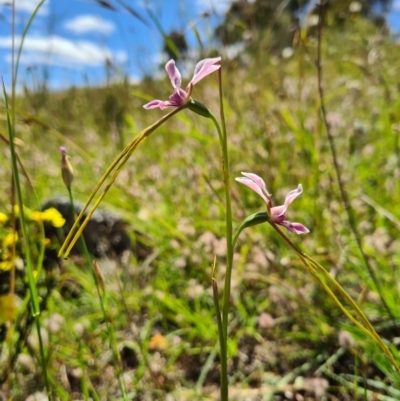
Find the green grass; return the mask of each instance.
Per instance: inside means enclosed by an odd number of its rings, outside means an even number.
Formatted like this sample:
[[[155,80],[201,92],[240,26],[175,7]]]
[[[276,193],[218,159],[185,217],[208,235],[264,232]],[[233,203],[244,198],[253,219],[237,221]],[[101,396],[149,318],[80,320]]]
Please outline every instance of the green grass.
[[[380,302],[354,240],[338,190],[324,126],[320,118],[316,67],[316,42],[312,38],[288,60],[269,55],[267,39],[261,38],[249,52],[248,66],[232,61],[223,63],[224,98],[232,177],[238,177],[241,171],[250,171],[263,176],[278,205],[288,191],[303,183],[304,193],[289,207],[289,220],[303,222],[312,233],[291,239],[326,268],[355,300],[364,299],[360,306],[389,345],[399,336],[398,288],[400,197],[400,156],[399,127],[400,115],[399,46],[385,38],[380,42],[372,40],[379,33],[361,19],[339,30],[325,29],[322,53],[326,102],[346,188],[352,203],[365,249],[383,289],[384,295],[397,321],[393,322]],[[149,236],[153,253],[143,262],[130,261],[125,267],[99,261],[105,273],[108,312],[115,328],[128,396],[134,399],[213,399],[218,396],[219,375],[218,336],[211,282],[213,258],[217,255],[216,281],[222,290],[225,264],[223,185],[220,170],[221,159],[218,137],[212,123],[186,109],[153,133],[133,155],[101,205],[119,212],[133,227]],[[399,380],[375,344],[352,325],[269,225],[265,224],[247,229],[240,238],[234,258],[228,349],[231,400],[260,395],[260,399],[273,400],[289,391],[298,392],[311,399],[348,400],[398,399]],[[75,200],[86,201],[96,182],[118,154],[137,133],[161,117],[164,112],[143,110],[141,106],[152,98],[167,98],[169,89],[168,79],[132,87],[121,84],[99,89],[73,89],[60,93],[29,93],[16,99],[15,122],[16,150],[28,172],[40,201],[66,192],[60,174],[58,146],[66,146],[76,173],[73,189]],[[100,306],[92,273],[85,264],[72,258],[63,262],[62,274],[40,318],[43,331],[47,370],[54,397],[61,399],[117,399],[120,395],[105,320]],[[20,359],[0,393],[17,400],[44,389],[38,344],[32,341],[20,351],[26,356]],[[235,228],[249,215],[264,209],[261,199],[232,181],[232,203]],[[192,95],[216,114],[220,114],[216,76],[212,75],[196,86]],[[0,212],[9,213],[11,163],[5,156],[0,161]],[[60,289],[67,280],[82,287],[78,298],[65,297]],[[21,176],[24,205],[37,208],[25,179]],[[341,330],[350,331],[355,342],[347,347],[338,340]],[[265,312],[272,317],[269,328],[258,318]],[[5,362],[10,341],[3,344],[0,361]],[[316,397],[316,388],[327,385],[324,397]],[[390,348],[400,361],[395,345]],[[379,56],[372,64],[372,52]]]

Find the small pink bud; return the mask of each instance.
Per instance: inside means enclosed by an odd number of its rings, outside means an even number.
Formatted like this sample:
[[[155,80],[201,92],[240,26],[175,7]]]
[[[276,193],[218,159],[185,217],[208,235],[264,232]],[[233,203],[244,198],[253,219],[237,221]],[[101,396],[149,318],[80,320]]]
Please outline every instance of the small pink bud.
[[[70,189],[74,176],[74,171],[72,165],[71,165],[69,156],[66,153],[66,149],[64,146],[60,146],[59,151],[60,149],[61,155],[61,168],[62,178],[67,188]]]

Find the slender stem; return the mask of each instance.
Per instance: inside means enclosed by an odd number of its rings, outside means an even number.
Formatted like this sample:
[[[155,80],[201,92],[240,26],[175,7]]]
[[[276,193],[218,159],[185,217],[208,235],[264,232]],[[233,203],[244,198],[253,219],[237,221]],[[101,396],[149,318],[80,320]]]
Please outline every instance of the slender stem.
[[[232,243],[232,249],[234,250],[236,246],[239,237],[241,233],[245,228],[253,226],[267,222],[269,222],[269,216],[267,212],[260,212],[249,216],[241,223],[236,232],[233,238]]]
[[[116,341],[114,330],[111,319],[107,311],[108,309],[106,305],[107,300],[104,292],[100,288],[98,281],[93,271],[92,266],[92,262],[91,257],[89,252],[83,235],[79,235],[79,246],[84,256],[89,268],[92,270],[95,283],[102,311],[107,328],[109,337],[109,345],[113,356],[115,367],[117,371],[117,377],[121,393],[122,393],[124,401],[128,401],[128,398],[125,381],[123,379],[122,375],[123,371],[121,359],[117,346]],[[72,212],[74,219],[76,218],[76,210],[74,204],[71,186],[67,186]]]
[[[308,269],[316,278],[328,294],[334,301],[346,316],[361,330],[377,343],[398,373],[400,373],[400,369],[390,350],[382,340],[368,319],[357,304],[343,288],[325,269],[325,268],[313,259],[303,252],[273,223],[269,221],[269,223],[278,233],[284,240],[297,254]],[[321,273],[347,301],[361,321],[363,322],[364,326],[361,325],[348,311],[318,274]]]
[[[30,244],[22,198],[22,193],[20,181],[15,148],[14,143],[14,124],[11,120],[7,95],[5,88],[4,81],[2,81],[3,93],[6,110],[7,125],[9,137],[9,141],[13,178],[16,191],[19,210],[19,218],[22,230],[25,249],[26,267],[28,281],[31,309],[32,307],[32,315],[35,321],[39,342],[39,344],[41,367],[44,378],[45,384],[49,399],[53,399],[47,371],[45,354],[41,335],[40,324],[40,307],[36,284],[36,280],[34,275]]]
[[[223,296],[222,315],[222,336],[220,332],[220,339],[222,340],[221,349],[221,387],[220,389],[222,401],[228,401],[228,379],[227,358],[228,318],[230,302],[231,283],[231,279],[233,263],[233,242],[232,213],[230,189],[229,159],[227,137],[224,113],[222,87],[221,69],[218,70],[219,78],[220,115],[222,126],[222,130],[215,117],[210,112],[210,116],[218,132],[222,153],[222,166],[225,194],[225,223],[227,250],[225,279]]]
[[[87,383],[87,378],[85,373],[83,373],[80,381],[81,389],[83,396],[85,401],[89,401],[89,391]],[[75,341],[79,341],[78,346],[78,359],[82,372],[85,372],[85,368],[83,360],[82,349],[82,342],[80,338]]]
[[[232,244],[233,250],[235,249],[238,239],[241,233],[244,229],[246,227],[242,226],[244,227],[239,227],[239,228],[236,232],[233,238]]]
[[[229,306],[230,291],[230,287],[232,264],[231,252],[232,246],[232,227],[230,224],[230,239],[227,243],[226,271],[223,298],[222,323],[221,326],[218,321],[218,325],[220,341],[221,359],[221,374],[220,385],[221,401],[228,401],[228,390],[227,351],[227,318]],[[225,199],[226,230],[226,235],[227,241],[229,236],[228,229],[228,204],[226,200],[228,197],[230,206],[230,199],[227,195],[227,190],[229,194],[229,188],[227,188],[226,172],[225,163],[226,159],[224,153],[224,136],[218,123],[215,117],[211,114],[211,118],[218,132],[223,155],[222,164],[223,162],[223,171],[225,194],[226,194]],[[217,314],[221,312],[218,304]],[[219,302],[218,298],[215,302]],[[214,281],[213,283],[213,290],[214,288]]]
[[[321,60],[322,60],[321,52],[323,17],[323,6],[322,2],[319,6],[318,42],[317,53],[318,89],[320,100],[320,108],[331,152],[338,185],[341,197],[347,214],[350,227],[365,265],[381,299],[382,303],[390,317],[394,319],[394,316],[383,295],[382,287],[365,252],[364,251],[360,234],[358,230],[352,206],[343,182],[335,145],[333,136],[330,129],[330,125],[328,121],[324,98],[322,70]]]
[[[141,143],[154,131],[175,114],[187,107],[187,105],[184,105],[175,109],[136,135],[120,154],[115,159],[103,175],[92,192],[87,201],[69,232],[59,252],[59,256],[67,257],[72,247],[75,243],[88,223],[92,214],[100,203],[115,180],[122,168],[129,158],[139,145]],[[116,167],[118,168],[110,181],[95,205],[87,216],[85,220],[81,223],[82,218],[89,205],[107,178]],[[80,224],[80,231],[76,232]]]
[[[222,355],[222,348],[226,347],[226,345],[223,333],[224,333],[223,329],[223,325],[221,317],[221,312],[219,302],[218,291],[218,287],[217,282],[214,276],[212,278],[213,296],[216,313],[218,329],[220,346]],[[226,354],[226,348],[223,353],[225,354]]]
[[[218,287],[216,279],[213,276],[212,280],[213,294],[214,303],[216,310],[217,321],[219,337],[220,346],[221,350],[221,354],[227,355],[225,354],[227,354],[225,337],[224,336],[223,324],[221,316],[221,312],[219,302],[218,291]],[[226,368],[224,371],[226,378]],[[221,362],[221,368],[222,366],[222,360]],[[222,380],[222,375],[221,378]]]
[[[15,68],[15,51],[14,53],[15,47],[15,0],[13,0],[12,3],[12,12],[11,35],[11,41],[12,39],[11,48],[11,77],[12,81],[11,90],[11,119],[13,126],[15,122],[15,90],[17,70]]]

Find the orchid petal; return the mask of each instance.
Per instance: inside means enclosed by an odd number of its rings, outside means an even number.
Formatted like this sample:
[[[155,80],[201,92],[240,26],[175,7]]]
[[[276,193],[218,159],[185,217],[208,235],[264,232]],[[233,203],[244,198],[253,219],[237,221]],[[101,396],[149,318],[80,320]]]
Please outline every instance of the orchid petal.
[[[174,90],[168,101],[154,100],[143,106],[146,109],[152,109],[157,108],[164,109],[170,107],[180,107],[187,103],[190,98],[192,90],[194,84],[198,82],[209,74],[219,69],[221,65],[216,63],[220,63],[221,57],[210,59],[206,59],[199,62],[196,66],[195,72],[192,80],[188,85],[186,91],[181,88],[181,74],[175,63],[172,59],[168,61],[165,67],[167,73],[171,81]]]
[[[162,111],[163,110],[170,107],[177,107],[173,104],[170,104],[172,103],[168,101],[164,101],[163,103],[162,101],[162,105],[161,103],[159,107]]]
[[[145,109],[153,109],[158,108],[163,109],[171,106],[168,101],[154,100],[151,101],[143,106]]]
[[[296,222],[284,221],[280,223],[278,223],[288,229],[289,232],[299,234],[305,234],[310,232],[310,230],[300,223]]]
[[[286,219],[286,209],[287,209],[283,204],[282,206],[272,207],[270,210],[270,215],[271,221],[275,223],[275,224],[279,224]]]
[[[174,89],[180,89],[181,85],[181,75],[178,69],[175,64],[175,61],[171,59],[167,63],[165,67],[166,70],[171,81],[171,83]]]
[[[217,57],[215,58],[210,58],[202,60],[198,62],[195,68],[194,75],[190,82],[193,86],[205,77],[215,71],[221,68],[220,60],[221,62],[221,57]]]
[[[169,97],[169,101],[171,104],[171,105],[179,107],[187,102],[187,93],[183,90],[180,88],[176,89],[175,89],[173,94]]]
[[[237,177],[239,178],[235,178],[236,181],[243,184],[247,186],[257,193],[260,197],[262,197],[266,204],[269,204],[269,200],[265,194],[264,194],[262,189],[256,182],[249,178],[241,177]]]
[[[284,205],[278,206],[271,208],[271,218],[275,218],[276,219],[279,217],[284,216],[286,212],[288,207],[296,197],[300,195],[303,191],[302,185],[300,184],[299,184],[298,188],[289,192],[286,197],[285,200]]]
[[[285,214],[287,210],[287,206],[286,205],[282,205],[280,206],[272,207],[271,210],[271,218],[274,222],[278,222],[279,221],[279,217],[285,216]]]
[[[297,188],[297,189],[290,191],[287,195],[285,199],[284,206],[285,204],[286,208],[291,204],[294,199],[300,195],[303,191],[302,185],[300,183]]]
[[[253,173],[251,173],[241,172],[242,175],[250,179],[256,183],[263,191],[267,196],[269,199],[271,196],[271,194],[267,191],[265,183],[263,179],[257,175]]]

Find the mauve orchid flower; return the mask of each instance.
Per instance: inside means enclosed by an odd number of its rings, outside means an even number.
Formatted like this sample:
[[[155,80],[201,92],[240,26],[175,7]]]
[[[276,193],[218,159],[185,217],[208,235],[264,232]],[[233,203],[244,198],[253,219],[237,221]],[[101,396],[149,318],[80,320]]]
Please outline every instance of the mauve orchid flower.
[[[235,180],[247,186],[257,193],[266,203],[271,222],[285,227],[290,233],[303,234],[309,233],[309,230],[303,225],[299,223],[286,220],[286,212],[289,206],[295,198],[299,196],[303,191],[302,184],[298,185],[297,189],[290,191],[286,196],[284,204],[280,206],[272,207],[272,200],[271,202],[272,195],[267,191],[264,180],[256,174],[242,172],[243,177],[234,178]]]
[[[164,109],[170,107],[178,107],[184,105],[189,101],[193,87],[197,83],[205,77],[220,68],[221,57],[214,58],[205,59],[197,63],[192,80],[188,84],[186,91],[181,88],[181,75],[173,60],[168,61],[165,67],[172,84],[173,89],[173,93],[167,101],[155,100],[152,101],[143,106],[146,109],[152,109],[157,108]]]

